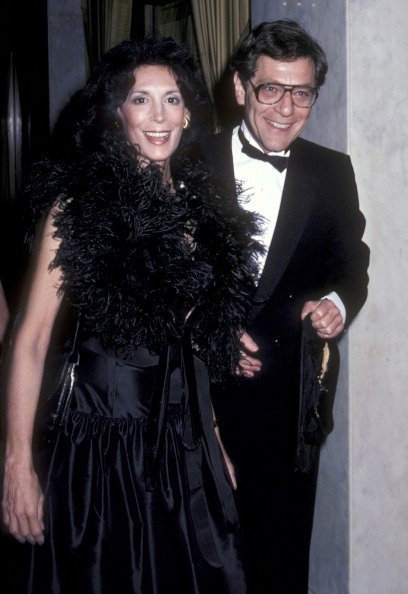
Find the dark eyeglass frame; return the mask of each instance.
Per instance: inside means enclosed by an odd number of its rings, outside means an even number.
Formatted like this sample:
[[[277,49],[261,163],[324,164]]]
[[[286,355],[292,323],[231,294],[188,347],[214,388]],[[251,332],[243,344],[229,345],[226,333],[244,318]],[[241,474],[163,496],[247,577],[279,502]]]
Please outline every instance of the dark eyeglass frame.
[[[290,92],[291,94],[292,101],[296,106],[301,108],[310,109],[316,102],[319,94],[317,88],[313,86],[309,85],[286,85],[281,83],[271,82],[262,83],[256,86],[249,80],[255,95],[258,102],[265,105],[273,105],[279,102],[284,96],[286,92]],[[283,94],[275,101],[271,103],[267,103],[259,100],[259,93],[262,88],[269,85],[273,85],[281,87],[283,90]],[[293,90],[300,88],[306,88],[311,90],[315,93],[314,98],[311,104],[307,106],[298,105],[295,100],[293,96]]]

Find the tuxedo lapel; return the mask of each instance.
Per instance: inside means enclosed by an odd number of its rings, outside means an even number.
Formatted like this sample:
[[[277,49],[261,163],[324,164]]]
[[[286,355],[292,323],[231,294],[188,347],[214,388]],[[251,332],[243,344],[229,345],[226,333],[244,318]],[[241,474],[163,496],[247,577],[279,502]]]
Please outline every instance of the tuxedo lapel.
[[[265,263],[264,269],[259,281],[249,319],[254,319],[258,314],[272,294],[283,274],[301,237],[316,195],[316,177],[312,174],[307,152],[301,139],[296,139],[291,148],[291,153],[278,217],[273,237]],[[231,132],[229,131],[213,136],[206,145],[207,158],[210,162],[216,175],[223,179],[234,180],[234,172],[231,147]]]
[[[292,149],[277,221],[274,233],[265,263],[264,269],[259,281],[250,318],[254,319],[272,294],[283,274],[301,237],[316,195],[316,179],[305,166],[301,150],[297,150],[296,143]]]

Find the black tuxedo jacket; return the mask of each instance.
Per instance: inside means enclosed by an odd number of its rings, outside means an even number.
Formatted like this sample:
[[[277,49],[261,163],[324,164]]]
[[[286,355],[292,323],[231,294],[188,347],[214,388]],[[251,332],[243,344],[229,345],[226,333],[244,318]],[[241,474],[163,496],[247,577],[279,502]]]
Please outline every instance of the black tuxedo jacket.
[[[263,364],[262,370],[256,378],[235,383],[227,394],[217,399],[216,408],[225,426],[224,434],[230,448],[251,454],[254,447],[257,455],[268,452],[281,458],[292,454],[297,412],[300,323],[300,314],[304,303],[311,299],[319,299],[331,291],[336,291],[345,305],[348,326],[363,305],[367,295],[369,250],[361,240],[366,221],[359,209],[357,191],[350,158],[346,155],[299,138],[290,146],[290,158],[276,227],[256,294],[247,330],[260,347],[259,354]],[[231,132],[224,132],[209,139],[206,145],[206,153],[217,177],[230,180],[234,178],[231,144]]]

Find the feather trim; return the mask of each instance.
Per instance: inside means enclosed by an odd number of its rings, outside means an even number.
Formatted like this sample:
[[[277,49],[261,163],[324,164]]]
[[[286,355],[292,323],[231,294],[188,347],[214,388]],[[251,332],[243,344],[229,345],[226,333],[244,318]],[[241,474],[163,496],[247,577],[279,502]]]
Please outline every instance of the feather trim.
[[[57,201],[59,207],[55,220],[55,236],[60,239],[60,245],[52,265],[62,269],[61,291],[65,292],[74,308],[82,312],[86,332],[99,337],[104,347],[120,349],[129,354],[142,343],[158,353],[164,346],[179,339],[189,312],[188,322],[200,357],[207,363],[212,380],[220,380],[234,369],[239,359],[238,334],[244,326],[254,291],[254,280],[256,276],[255,252],[261,248],[252,238],[256,232],[256,218],[238,206],[234,189],[217,185],[203,165],[185,158],[178,163],[175,193],[162,184],[160,172],[154,164],[142,169],[129,157],[112,150],[110,154],[96,154],[81,164],[69,167],[46,161],[36,167],[29,190],[31,197],[31,230],[41,214]]]

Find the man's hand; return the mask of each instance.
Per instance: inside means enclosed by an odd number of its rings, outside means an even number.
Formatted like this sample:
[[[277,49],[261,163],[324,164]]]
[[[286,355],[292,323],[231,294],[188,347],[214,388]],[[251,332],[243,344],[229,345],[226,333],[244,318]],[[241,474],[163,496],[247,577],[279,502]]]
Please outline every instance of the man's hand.
[[[250,355],[256,353],[259,349],[258,345],[254,341],[247,332],[243,332],[240,338],[241,350],[241,357],[235,374],[248,378],[252,378],[256,373],[260,371],[262,364],[260,360]]]
[[[329,299],[324,299],[316,301],[309,301],[304,304],[301,314],[302,321],[310,312],[312,326],[317,332],[318,336],[323,339],[333,339],[343,332],[344,326],[340,311],[336,305]]]

